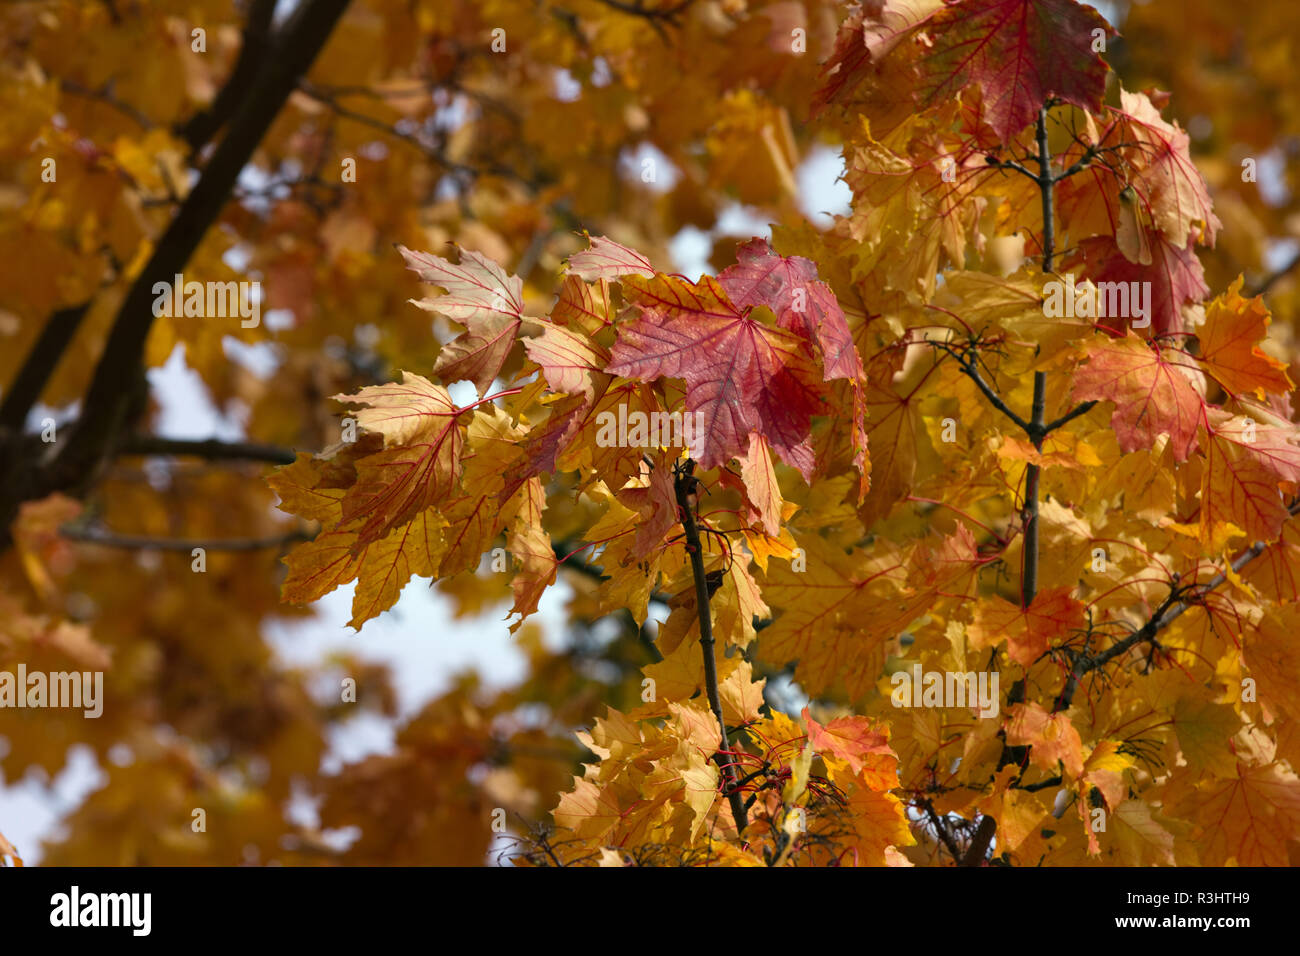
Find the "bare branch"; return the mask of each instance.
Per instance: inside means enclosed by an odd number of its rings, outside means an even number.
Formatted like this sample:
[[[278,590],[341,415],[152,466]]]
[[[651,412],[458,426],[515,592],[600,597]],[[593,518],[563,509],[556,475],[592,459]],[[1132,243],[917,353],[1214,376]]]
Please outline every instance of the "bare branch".
[[[1036,126],[1036,135],[1038,148],[1039,182],[1041,198],[1043,226],[1042,269],[1044,273],[1053,273],[1054,243],[1054,181],[1051,174],[1051,155],[1049,150],[1047,124],[1048,105],[1045,104],[1039,111]]]
[[[1075,418],[1085,414],[1093,408],[1096,404],[1096,400],[1091,400],[1080,404],[1063,416],[1045,425],[1043,429],[1044,434],[1049,434],[1054,431],[1063,426]]]
[[[106,547],[123,549],[174,552],[190,552],[196,549],[231,552],[244,552],[283,547],[296,542],[312,540],[312,535],[300,530],[264,538],[197,539],[187,540],[165,539],[148,536],[122,535],[103,529],[66,525],[60,528],[61,536],[68,539]]]
[[[957,360],[961,369],[977,386],[994,407],[1001,412],[1028,434],[1031,426],[1026,421],[1013,411],[981,377],[973,362],[944,342],[934,342],[933,345],[942,349]]]
[[[70,441],[65,443],[45,484],[52,490],[74,488],[85,482],[111,448],[119,429],[130,424],[132,391],[146,340],[153,324],[154,284],[171,281],[184,267],[225,204],[240,173],[298,82],[327,40],[347,6],[349,0],[303,0],[274,39],[273,46],[201,176],[170,225],[155,244],[153,254],[128,291],[110,333],[82,405],[83,410]]]
[[[0,405],[0,427],[7,427],[18,431],[22,429],[31,410],[35,405],[84,318],[90,306],[89,302],[58,310],[50,316]]]
[[[296,454],[293,450],[277,446],[251,442],[225,442],[217,439],[195,440],[166,438],[159,436],[135,435],[125,439],[116,450],[119,455],[163,455],[190,456],[213,460],[252,460],[284,465],[291,464],[296,460]]]
[[[248,95],[258,75],[259,69],[271,46],[271,26],[277,0],[253,0],[243,32],[242,43],[238,57],[229,77],[209,107],[192,116],[178,131],[178,135],[196,152],[206,145],[231,118],[236,110]]]
[[[996,831],[996,821],[994,817],[984,814],[969,845],[965,857],[960,860],[960,867],[978,867],[983,863],[989,847]]]
[[[1262,295],[1268,291],[1279,281],[1300,265],[1300,252],[1297,252],[1293,257],[1277,270],[1271,273],[1247,294],[1248,298]]]
[[[694,461],[689,460],[676,471],[674,485],[680,520],[684,531],[686,549],[690,557],[694,582],[707,696],[720,730],[720,751],[730,751],[730,744],[720,699],[714,649],[710,602],[711,594],[704,566],[702,546],[695,513],[695,501],[699,481],[693,477]],[[747,826],[747,814],[741,794],[736,788],[735,760],[720,753],[715,756],[722,772],[723,790],[729,800],[738,835],[742,834]]]
[[[1039,465],[1029,463],[1026,472],[1023,512],[1024,536],[1021,600],[1022,607],[1027,609],[1032,603],[1037,591],[1039,552],[1039,486],[1041,469]],[[1041,451],[1044,432],[1046,373],[1035,371],[1032,416],[1029,431],[1036,450]]]

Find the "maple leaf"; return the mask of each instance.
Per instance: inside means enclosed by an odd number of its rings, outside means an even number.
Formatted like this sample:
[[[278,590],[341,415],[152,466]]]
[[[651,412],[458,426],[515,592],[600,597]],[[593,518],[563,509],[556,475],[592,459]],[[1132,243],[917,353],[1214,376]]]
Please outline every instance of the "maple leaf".
[[[1244,279],[1239,275],[1226,292],[1206,304],[1206,319],[1196,332],[1200,347],[1196,358],[1201,367],[1231,394],[1253,394],[1262,398],[1266,392],[1286,394],[1294,387],[1289,377],[1285,363],[1276,360],[1259,348],[1259,343],[1266,338],[1271,317],[1261,297],[1244,298],[1240,294]]]
[[[871,490],[864,507],[867,520],[873,520],[882,516],[912,488],[923,441],[922,416],[917,403],[909,399],[907,386],[894,381],[896,373],[901,369],[905,356],[901,350],[895,350],[871,361],[863,398],[864,431],[871,444]],[[855,406],[855,420],[860,413]]]
[[[848,823],[851,829],[849,840],[850,851],[843,862],[858,866],[897,865],[897,858],[891,855],[896,847],[912,845],[916,842],[907,821],[904,805],[893,793],[870,784],[861,775],[852,773],[845,762],[839,762],[839,766],[830,768],[831,780],[847,792]]]
[[[1050,96],[1092,112],[1100,108],[1108,67],[1094,49],[1097,30],[1107,37],[1115,32],[1095,10],[1074,0],[967,0],[941,8],[925,25],[934,47],[922,58],[917,96],[920,103],[929,106],[957,97],[967,86],[976,85],[982,90],[984,117],[1000,140],[1006,143],[1032,121]]]
[[[277,494],[280,500],[278,507],[284,512],[324,523],[337,523],[342,517],[342,500],[347,489],[328,487],[323,484],[322,465],[319,459],[311,455],[300,453],[293,464],[282,467],[267,478],[268,484]]]
[[[1174,835],[1162,825],[1163,818],[1158,817],[1149,805],[1138,799],[1129,799],[1121,802],[1115,807],[1113,816],[1116,842],[1123,865],[1138,866],[1151,864],[1174,865]]]
[[[766,304],[776,316],[779,325],[818,345],[826,380],[841,378],[857,379],[863,375],[862,367],[842,310],[831,289],[818,279],[816,264],[800,256],[786,257],[777,255],[763,238],[755,238],[739,246],[737,253],[738,261],[718,275],[717,280],[737,307],[744,308]]]
[[[1014,704],[1007,720],[1007,742],[1013,745],[1030,745],[1030,760],[1041,769],[1054,771],[1060,761],[1070,776],[1077,779],[1083,774],[1084,764],[1080,734],[1065,713],[1050,713],[1038,703]]]
[[[805,706],[801,715],[808,729],[809,741],[819,753],[832,755],[845,761],[855,774],[869,767],[876,772],[894,772],[897,768],[897,762],[889,745],[887,731],[878,730],[869,718],[858,716],[838,717],[824,726],[813,720]],[[881,762],[878,758],[882,756],[892,759]]]
[[[1131,171],[1129,182],[1137,193],[1140,202],[1156,228],[1176,244],[1180,244],[1193,234],[1199,242],[1213,246],[1220,223],[1214,213],[1204,178],[1191,159],[1188,134],[1176,125],[1166,122],[1147,94],[1120,90],[1120,107],[1109,107],[1108,112],[1118,118],[1114,135],[1115,141],[1131,145],[1125,151]]]
[[[1008,653],[1014,661],[1026,667],[1034,663],[1057,640],[1084,626],[1086,615],[1085,605],[1070,595],[1072,588],[1061,587],[1039,592],[1027,609],[999,597],[981,600],[976,608],[973,620],[967,631],[968,636],[977,648],[991,647],[1005,638],[1008,642]]]
[[[1282,607],[1265,614],[1257,626],[1245,639],[1244,661],[1258,682],[1261,696],[1271,710],[1282,713],[1293,719],[1300,717],[1300,657],[1294,653],[1294,637],[1300,617],[1295,607]]]
[[[360,427],[383,436],[385,450],[357,461],[357,480],[342,499],[342,522],[365,519],[358,530],[357,546],[375,541],[434,503],[449,497],[456,485],[461,466],[460,458],[464,435],[456,420],[462,411],[451,400],[446,390],[413,373],[403,372],[403,382],[364,387],[354,395],[335,395],[335,399],[365,406],[354,414]]]
[[[1079,243],[1079,252],[1065,264],[1072,268],[1082,264],[1085,277],[1096,283],[1151,283],[1148,302],[1150,327],[1153,334],[1179,333],[1185,330],[1183,306],[1201,301],[1210,290],[1204,280],[1203,268],[1194,250],[1192,239],[1174,240],[1162,233],[1149,233],[1147,240],[1151,255],[1150,263],[1132,262],[1120,247],[1115,237],[1105,236],[1088,238]],[[1105,318],[1102,323],[1118,332],[1132,324],[1132,317]]]
[[[1115,408],[1111,421],[1122,451],[1129,452],[1151,447],[1160,435],[1168,433],[1175,461],[1186,461],[1196,446],[1197,429],[1202,420],[1203,400],[1179,365],[1167,360],[1165,351],[1157,345],[1149,345],[1130,331],[1123,339],[1096,339],[1084,347],[1088,362],[1074,370],[1071,392],[1072,401],[1097,400],[1114,402]]]
[[[1225,779],[1185,770],[1169,785],[1165,803],[1168,815],[1191,821],[1196,827],[1196,838],[1201,864],[1209,866],[1289,866],[1287,843],[1300,837],[1300,777],[1275,764],[1254,767],[1238,760],[1235,774]]]
[[[838,32],[834,49],[823,68],[823,84],[814,96],[813,109],[814,116],[832,102],[842,101],[856,87],[881,85],[873,75],[881,70],[883,61],[915,31],[942,7],[942,0],[885,0],[887,1],[854,6]]]
[[[763,689],[767,683],[766,678],[757,681],[753,681],[753,666],[747,661],[741,661],[733,672],[724,680],[719,683],[719,696],[726,721],[733,726],[760,720],[759,708],[764,704]]]
[[[767,440],[760,433],[751,433],[748,450],[740,462],[742,481],[749,502],[753,505],[766,532],[771,536],[779,536],[783,501],[769,452]]]
[[[1269,599],[1285,603],[1300,601],[1300,529],[1295,520],[1289,520],[1284,524],[1277,543],[1263,552],[1259,559],[1245,568],[1243,576],[1251,586],[1263,592]]]
[[[551,321],[556,325],[592,336],[615,321],[616,309],[608,280],[600,280],[590,285],[575,275],[564,276],[550,315]]]
[[[573,790],[562,795],[552,815],[557,825],[571,832],[578,837],[594,841],[602,841],[621,821],[622,810],[614,794],[590,780],[575,776]]]
[[[461,249],[459,265],[427,253],[412,251],[399,244],[398,249],[411,269],[425,282],[445,289],[445,294],[436,298],[410,301],[421,308],[444,316],[466,326],[466,331],[442,348],[433,371],[449,382],[465,379],[473,381],[481,398],[500,372],[514,343],[523,316],[522,279],[507,273],[499,264],[476,252]]]
[[[624,277],[624,288],[641,308],[641,317],[619,325],[619,336],[611,352],[610,373],[649,382],[664,378],[681,378],[687,383],[686,412],[703,414],[703,450],[698,459],[706,469],[746,454],[750,432],[760,432],[783,459],[810,481],[814,464],[810,441],[810,416],[820,409],[818,376],[807,342],[791,332],[758,321],[754,316],[768,311],[764,308],[742,312],[729,299],[717,280],[706,276],[698,283],[658,273],[652,278]]]
[[[1216,704],[1193,691],[1177,697],[1173,710],[1173,722],[1178,745],[1188,764],[1229,777],[1235,772],[1236,762],[1228,743],[1241,727],[1241,718],[1231,706]]]
[[[655,271],[649,261],[639,253],[603,236],[592,237],[588,235],[589,249],[572,254],[567,261],[567,269],[570,274],[589,282],[601,279],[616,279],[629,275],[637,275],[648,278],[654,275]]]
[[[608,361],[608,354],[605,349],[585,336],[556,325],[546,324],[540,336],[525,340],[524,347],[529,359],[541,367],[549,385],[556,391],[585,395],[589,401],[594,399],[597,391],[597,377]]]
[[[1223,410],[1210,409],[1206,423],[1207,443],[1201,488],[1201,524],[1203,540],[1211,540],[1216,525],[1231,524],[1240,528],[1251,540],[1271,541],[1277,538],[1290,516],[1280,490],[1284,482],[1294,488],[1300,478],[1300,439],[1294,426],[1287,422],[1285,426],[1258,423],[1246,416],[1233,416]]]
[[[431,508],[377,541],[359,544],[357,532],[346,529],[328,531],[294,550],[285,560],[289,570],[282,586],[282,599],[295,604],[308,604],[352,580],[357,580],[349,626],[359,630],[363,623],[393,606],[412,575],[435,576],[444,547],[441,532],[445,521]]]
[[[512,532],[508,538],[507,547],[520,566],[511,581],[511,588],[516,598],[510,612],[520,616],[511,626],[511,633],[517,631],[527,617],[537,611],[538,603],[545,591],[555,580],[559,564],[548,533],[541,527],[539,519],[525,524],[523,528]]]

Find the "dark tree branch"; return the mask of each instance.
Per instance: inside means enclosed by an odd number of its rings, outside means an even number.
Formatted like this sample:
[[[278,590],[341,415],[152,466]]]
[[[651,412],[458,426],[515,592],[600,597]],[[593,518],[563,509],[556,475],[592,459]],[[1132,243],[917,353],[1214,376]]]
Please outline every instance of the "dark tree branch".
[[[1026,610],[1032,603],[1037,591],[1039,556],[1039,488],[1041,468],[1035,464],[1029,464],[1026,473],[1023,509],[1024,540],[1022,573],[1021,604]],[[1034,393],[1030,426],[1032,440],[1036,450],[1041,452],[1043,443],[1045,408],[1045,372],[1034,372]]]
[[[178,134],[196,153],[204,147],[230,119],[249,94],[258,75],[259,69],[271,48],[271,24],[277,0],[252,0],[243,34],[242,44],[238,57],[229,77],[209,107],[195,114],[178,130]]]
[[[1090,672],[1099,669],[1137,645],[1154,639],[1190,608],[1203,605],[1205,597],[1223,584],[1228,578],[1228,571],[1218,573],[1203,585],[1192,584],[1182,588],[1174,588],[1140,628],[1097,655],[1080,654],[1075,659],[1066,683],[1053,709],[1054,713],[1069,708],[1081,677]],[[1270,545],[1259,540],[1238,554],[1230,563],[1232,573],[1237,574],[1266,551]],[[1300,498],[1288,507],[1288,513],[1293,517],[1300,513]]]
[[[58,310],[51,316],[0,406],[0,426],[21,429],[89,308],[90,302]],[[267,38],[276,0],[253,0],[238,60],[229,80],[222,88],[210,109],[195,116],[179,132],[195,151],[205,144],[226,121],[247,95],[258,66],[267,49]],[[65,79],[60,88],[71,94],[90,98],[109,104],[146,130],[156,125],[144,114],[113,96],[110,89],[90,90]]]
[[[984,380],[975,366],[974,361],[968,359],[945,342],[932,343],[956,359],[963,373],[969,377],[995,408],[1028,434],[1030,430],[1030,424],[1013,411],[1001,398]]]
[[[62,309],[53,313],[46,323],[0,405],[0,427],[21,431],[31,410],[35,406],[63,355],[74,337],[90,306],[89,302]]]
[[[1089,145],[1081,158],[1061,173],[1053,178],[1053,183],[1060,182],[1073,176],[1087,168],[1091,165],[1092,159],[1096,156],[1098,151],[1095,145]]]
[[[690,557],[695,589],[707,696],[720,730],[720,752],[728,752],[731,748],[720,699],[714,649],[710,602],[711,594],[704,566],[702,546],[695,513],[698,480],[693,477],[694,461],[688,459],[684,466],[676,470],[674,486],[679,515],[684,531],[686,549]],[[723,791],[728,798],[738,834],[743,834],[747,824],[747,814],[741,794],[736,788],[735,760],[724,753],[719,753],[716,757],[723,776]]]
[[[348,0],[303,0],[287,23],[278,31],[254,83],[250,87],[197,184],[155,247],[155,251],[128,292],[111,331],[83,403],[83,412],[69,441],[63,444],[46,483],[53,489],[77,488],[109,453],[119,430],[131,424],[126,403],[153,320],[153,289],[156,283],[168,283],[181,271],[224,206],[239,175],[298,82],[325,43],[348,4]]]
[[[1039,499],[1040,467],[1031,463],[1027,468],[1022,516],[1024,537],[1021,590],[1021,605],[1026,609],[1032,604],[1037,591],[1039,556]],[[1038,175],[1036,179],[1041,195],[1043,226],[1042,249],[1042,272],[1053,272],[1054,246],[1054,185],[1057,180],[1052,177],[1047,125],[1050,102],[1040,108],[1036,123]],[[1046,377],[1044,372],[1035,372],[1033,401],[1030,422],[1026,423],[1013,417],[1025,430],[1037,450],[1041,451],[1044,439],[1052,427],[1058,427],[1087,410],[1081,405],[1048,427],[1045,419],[1046,397],[1045,393]],[[961,866],[979,866],[983,861],[997,829],[996,818],[986,814],[980,821],[965,858],[961,861]],[[1003,761],[1008,755],[1003,734]]]
[[[960,861],[961,867],[977,867],[983,863],[996,830],[996,819],[986,814],[981,819],[974,835],[967,849],[967,853]]]
[[[1033,173],[1020,163],[1014,160],[997,160],[995,159],[987,164],[992,168],[1009,170],[1014,171],[1034,182],[1035,184],[1039,184],[1039,176]]]
[[[1281,267],[1264,278],[1260,283],[1247,293],[1248,298],[1262,295],[1268,291],[1279,281],[1295,269],[1300,263],[1300,252],[1298,252]]]
[[[241,460],[260,461],[283,465],[292,464],[296,459],[296,454],[293,450],[277,446],[251,442],[226,442],[215,439],[199,440],[173,439],[157,436],[135,435],[127,438],[116,448],[117,453],[125,455],[161,455],[190,456],[213,460]]]
[[[1051,158],[1048,141],[1047,120],[1048,107],[1045,103],[1038,113],[1036,127],[1039,173],[1038,180],[1041,198],[1043,226],[1042,269],[1044,273],[1053,273],[1054,243],[1054,181],[1051,174]]]
[[[935,830],[937,835],[957,863],[962,863],[962,853],[949,830],[945,821],[936,813],[930,800],[926,799],[920,802]]]
[[[61,536],[68,539],[112,548],[175,552],[190,552],[197,548],[214,551],[237,552],[254,551],[280,547],[297,542],[312,540],[312,535],[301,530],[264,538],[201,539],[186,540],[164,539],[149,536],[123,535],[100,529],[72,526],[65,526],[59,529]]]
[[[1082,403],[1063,416],[1045,425],[1043,430],[1045,434],[1049,434],[1054,431],[1063,426],[1075,418],[1085,414],[1093,408],[1096,404],[1096,400],[1090,400]]]

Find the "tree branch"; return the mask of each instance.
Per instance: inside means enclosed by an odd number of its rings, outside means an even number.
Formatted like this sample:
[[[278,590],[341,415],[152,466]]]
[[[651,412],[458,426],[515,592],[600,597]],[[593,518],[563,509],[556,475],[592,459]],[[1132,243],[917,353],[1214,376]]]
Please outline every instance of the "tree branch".
[[[177,131],[180,138],[187,142],[195,154],[202,149],[231,117],[250,92],[263,61],[271,49],[271,26],[277,0],[252,0],[245,26],[239,55],[229,77],[209,107],[195,114]]]
[[[964,356],[957,352],[946,342],[934,342],[936,346],[942,349],[958,361],[962,371],[972,380],[993,406],[1028,434],[1031,426],[1009,407],[983,379],[974,365],[973,361],[968,361]]]
[[[251,460],[283,465],[292,464],[296,459],[296,454],[293,450],[277,446],[251,442],[226,442],[216,439],[196,440],[164,438],[160,436],[134,435],[122,440],[115,453],[122,455],[160,455],[191,456],[212,460]]]
[[[1047,104],[1039,109],[1036,125],[1036,132],[1038,149],[1039,183],[1041,199],[1043,227],[1042,270],[1045,274],[1053,272],[1054,244],[1054,192],[1050,166],[1051,160],[1048,141],[1047,120]]]
[[[276,36],[256,78],[230,122],[203,174],[158,242],[151,257],[128,292],[111,331],[82,405],[83,412],[68,442],[64,443],[45,483],[53,490],[76,487],[109,452],[118,429],[130,425],[128,399],[153,320],[153,289],[156,283],[169,283],[181,271],[224,206],[239,175],[298,82],[325,43],[348,5],[348,0],[304,0]]]
[[[1190,608],[1201,605],[1205,596],[1214,591],[1228,579],[1228,571],[1218,573],[1203,585],[1191,584],[1184,588],[1175,588],[1143,625],[1131,634],[1095,656],[1080,655],[1075,659],[1066,683],[1053,708],[1053,713],[1069,708],[1079,681],[1084,675],[1105,665],[1137,645],[1153,639]],[[1267,542],[1257,541],[1237,555],[1230,563],[1231,572],[1236,574],[1265,552],[1269,546]],[[1288,506],[1288,513],[1293,517],[1300,513],[1300,499]],[[1190,593],[1194,593],[1194,597],[1186,597]]]
[[[1049,434],[1054,431],[1063,426],[1075,418],[1085,414],[1093,408],[1097,403],[1094,399],[1082,403],[1063,416],[1045,425],[1043,430],[1045,434]]]
[[[936,831],[938,837],[959,865],[962,861],[962,855],[960,850],[949,830],[944,820],[940,818],[934,809],[932,803],[929,799],[924,799],[921,804]]]
[[[1247,293],[1248,298],[1261,295],[1270,290],[1274,284],[1286,276],[1300,264],[1300,252],[1298,252],[1278,269],[1267,276],[1255,287]]]
[[[1023,509],[1024,539],[1022,564],[1021,605],[1026,609],[1032,604],[1037,591],[1039,556],[1039,498],[1040,467],[1031,463],[1027,468]],[[1048,102],[1040,108],[1036,122],[1039,173],[1037,179],[1041,197],[1043,225],[1042,272],[1053,272],[1054,246],[1054,185],[1047,131]],[[1027,424],[1020,422],[1037,451],[1041,451],[1045,436],[1050,430],[1045,420],[1045,372],[1035,372],[1031,421]],[[977,866],[982,863],[997,829],[996,818],[986,814],[980,821],[965,858],[961,862],[961,866]],[[1052,425],[1057,428],[1083,412],[1080,405]],[[1003,760],[1007,757],[1005,734],[1000,734],[1003,739]]]
[[[984,815],[981,819],[965,855],[960,862],[961,867],[977,867],[983,863],[996,830],[996,820],[992,816]]]
[[[90,303],[86,303],[58,310],[50,316],[0,405],[0,426],[21,431],[31,410],[39,400],[43,391],[89,309]]]
[[[197,548],[215,551],[238,552],[254,551],[283,546],[297,542],[312,540],[312,535],[300,530],[264,538],[199,539],[187,540],[162,539],[149,536],[121,535],[106,530],[66,525],[60,528],[60,535],[68,539],[112,548],[174,552],[189,552]]]
[[[1032,604],[1037,591],[1039,552],[1039,500],[1040,466],[1030,463],[1026,472],[1023,512],[1024,536],[1021,597],[1022,607],[1026,609]],[[1034,393],[1030,426],[1032,441],[1036,450],[1041,453],[1045,431],[1045,372],[1034,372]]]
[[[675,470],[674,490],[680,518],[684,532],[686,549],[690,557],[694,581],[704,666],[706,691],[711,708],[719,724],[720,734],[720,751],[725,752],[731,749],[720,700],[712,629],[709,586],[704,566],[702,546],[695,514],[698,480],[692,477],[695,461],[688,459],[683,466]],[[720,753],[714,756],[721,769],[724,783],[723,790],[729,800],[738,835],[743,833],[747,825],[747,815],[741,794],[736,788],[735,760]]]

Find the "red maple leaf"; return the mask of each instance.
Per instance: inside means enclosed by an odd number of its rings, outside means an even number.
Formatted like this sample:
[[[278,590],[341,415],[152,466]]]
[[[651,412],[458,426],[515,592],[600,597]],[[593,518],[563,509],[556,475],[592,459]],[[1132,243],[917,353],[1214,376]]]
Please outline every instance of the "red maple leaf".
[[[1087,346],[1088,362],[1075,370],[1071,395],[1073,401],[1102,400],[1115,402],[1115,409],[1111,422],[1121,450],[1127,452],[1151,447],[1160,434],[1168,433],[1175,461],[1185,461],[1196,447],[1198,426],[1202,423],[1203,401],[1186,374],[1166,357],[1166,353],[1130,332],[1124,339],[1098,339]]]
[[[1068,270],[1082,266],[1084,277],[1096,282],[1150,282],[1149,310],[1150,330],[1155,335],[1185,331],[1181,308],[1186,304],[1201,301],[1209,291],[1201,264],[1189,238],[1183,247],[1174,246],[1163,233],[1147,230],[1151,258],[1150,264],[1129,261],[1112,236],[1103,236],[1086,239],[1079,244],[1079,253],[1064,265]],[[1119,332],[1132,323],[1132,318],[1110,317],[1101,321],[1110,328]]]
[[[977,86],[982,90],[984,119],[1005,142],[1029,124],[1050,96],[1093,112],[1100,109],[1108,67],[1093,48],[1099,29],[1102,36],[1114,36],[1114,31],[1094,9],[1072,0],[962,0],[944,5],[936,0],[875,0],[856,9],[841,29],[823,74],[824,82],[814,98],[814,114],[828,103],[882,94],[888,86],[898,87],[898,70],[914,90],[913,99],[922,109],[952,100],[968,87]]]
[[[718,275],[718,280],[738,309],[767,304],[776,316],[779,325],[816,344],[821,354],[825,380],[841,378],[856,379],[863,375],[862,366],[843,312],[831,289],[817,278],[817,267],[812,261],[799,256],[785,257],[776,254],[764,239],[755,238],[738,247],[738,262]]]
[[[688,413],[701,413],[702,445],[697,458],[706,469],[747,453],[750,432],[760,432],[783,459],[811,481],[814,464],[810,438],[810,416],[820,408],[820,377],[807,342],[799,335],[755,319],[767,309],[743,311],[731,302],[721,284],[707,275],[696,284],[677,276],[658,274],[649,279],[629,275],[622,279],[625,291],[641,309],[640,317],[621,325],[607,372],[648,382],[667,377],[683,379],[687,384],[686,404]]]
[[[1108,67],[1093,48],[1095,31],[1101,30],[1104,37],[1115,33],[1095,10],[1073,0],[968,0],[943,8],[926,25],[934,47],[920,62],[919,102],[926,107],[949,100],[973,83],[982,89],[986,122],[1006,142],[1032,121],[1049,96],[1095,112],[1101,105]]]

